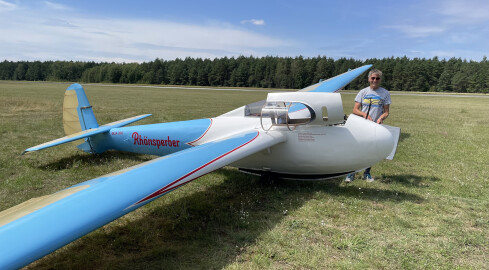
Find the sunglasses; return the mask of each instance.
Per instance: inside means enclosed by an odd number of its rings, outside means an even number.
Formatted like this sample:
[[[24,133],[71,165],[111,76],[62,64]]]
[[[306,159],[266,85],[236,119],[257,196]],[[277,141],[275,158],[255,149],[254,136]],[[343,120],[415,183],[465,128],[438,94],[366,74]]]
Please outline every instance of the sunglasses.
[[[373,80],[379,80],[382,78],[378,77],[370,77],[372,81]]]

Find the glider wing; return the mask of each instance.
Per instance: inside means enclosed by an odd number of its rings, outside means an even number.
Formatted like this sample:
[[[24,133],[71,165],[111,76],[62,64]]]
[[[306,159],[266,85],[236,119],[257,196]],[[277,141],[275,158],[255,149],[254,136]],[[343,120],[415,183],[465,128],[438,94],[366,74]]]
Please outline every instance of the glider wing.
[[[198,177],[250,155],[286,140],[285,136],[280,133],[270,132],[266,133],[252,130],[230,136],[224,139],[203,144],[120,171],[78,184],[54,194],[30,200],[0,213],[0,269],[12,269],[21,267],[44,256],[86,234],[191,181]]]
[[[298,91],[319,92],[336,92],[338,91],[359,76],[364,72],[369,69],[372,65],[365,65],[360,67],[339,75],[329,79],[307,87]]]

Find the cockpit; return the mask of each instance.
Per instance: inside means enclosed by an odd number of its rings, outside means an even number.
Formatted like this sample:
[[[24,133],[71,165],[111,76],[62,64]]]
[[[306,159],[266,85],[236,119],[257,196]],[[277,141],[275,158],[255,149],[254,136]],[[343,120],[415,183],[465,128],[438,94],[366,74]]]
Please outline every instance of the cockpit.
[[[321,125],[325,126],[343,124],[345,121],[341,97],[340,93],[306,92],[292,92],[290,93],[269,93],[266,100],[254,102],[223,115],[229,117],[244,117],[259,117],[262,128],[267,131],[275,127],[286,127],[290,130],[294,130],[297,126],[304,125]]]
[[[314,110],[307,105],[301,103],[291,102],[265,102],[265,103],[261,110],[260,116],[260,120],[262,128],[267,131],[271,129],[274,126],[286,126],[289,130],[293,130],[299,125],[305,125],[309,123],[314,120],[316,116]]]
[[[300,125],[332,125],[341,124],[345,121],[341,98],[340,94],[332,93],[327,93],[295,92],[293,93],[270,93],[266,100],[250,104],[245,107],[245,114],[249,112],[249,116],[255,116],[259,113],[260,120],[262,128],[267,131],[275,127],[286,126],[289,130],[293,130]]]

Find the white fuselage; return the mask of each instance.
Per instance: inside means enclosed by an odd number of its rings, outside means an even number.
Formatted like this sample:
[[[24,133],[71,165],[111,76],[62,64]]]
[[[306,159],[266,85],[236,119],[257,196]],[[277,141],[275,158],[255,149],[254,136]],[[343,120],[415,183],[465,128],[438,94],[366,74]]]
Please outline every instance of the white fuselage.
[[[254,130],[272,135],[276,134],[285,140],[266,149],[243,158],[230,164],[251,173],[274,173],[286,178],[309,179],[333,177],[365,169],[386,158],[395,149],[397,141],[395,137],[386,127],[352,114],[345,122],[340,94],[324,93],[282,93],[270,94],[260,113],[252,113],[244,106],[215,118],[149,125],[124,127],[111,130],[112,149],[163,156],[192,147],[218,141],[246,131]],[[276,100],[292,103],[299,103],[299,110],[292,111],[290,106]],[[286,124],[282,124],[285,118]],[[304,105],[302,110],[300,104]]]
[[[356,116],[352,114],[344,125],[320,126],[308,125],[298,126],[292,131],[285,127],[275,127],[267,132],[281,132],[287,137],[286,141],[231,164],[235,167],[259,171],[301,176],[312,175],[325,176],[319,178],[326,178],[366,168],[386,158],[391,152],[394,146],[394,140],[390,132],[383,126]],[[223,135],[225,130],[238,132],[239,130],[254,129],[263,131],[258,118],[241,119],[233,117],[219,117],[213,119],[213,125],[207,134],[202,139],[202,143],[212,140],[214,136]]]

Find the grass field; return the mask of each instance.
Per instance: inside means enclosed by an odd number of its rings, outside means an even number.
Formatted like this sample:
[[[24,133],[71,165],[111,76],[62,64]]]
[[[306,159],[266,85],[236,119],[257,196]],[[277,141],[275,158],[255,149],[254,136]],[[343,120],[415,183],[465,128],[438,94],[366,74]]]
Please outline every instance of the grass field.
[[[205,176],[101,228],[30,265],[29,269],[323,269],[489,269],[489,98],[392,95],[391,115],[385,123],[403,128],[395,160],[382,162],[371,169],[376,181],[370,184],[359,179],[346,185],[341,178],[318,182],[270,181],[239,173],[236,169],[227,167]],[[52,193],[77,183],[149,160],[154,157],[126,153],[110,152],[94,156],[78,151],[74,145],[69,144],[21,156],[23,149],[63,136],[61,107],[67,83],[18,83],[1,81],[0,86],[0,211],[32,198]],[[244,104],[266,98],[266,92],[211,91],[86,85],[85,89],[100,124],[106,123],[145,113],[154,113],[140,124],[214,117]],[[351,112],[354,94],[343,93],[345,112]]]

